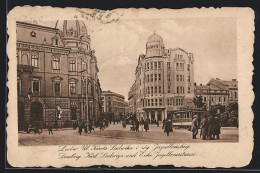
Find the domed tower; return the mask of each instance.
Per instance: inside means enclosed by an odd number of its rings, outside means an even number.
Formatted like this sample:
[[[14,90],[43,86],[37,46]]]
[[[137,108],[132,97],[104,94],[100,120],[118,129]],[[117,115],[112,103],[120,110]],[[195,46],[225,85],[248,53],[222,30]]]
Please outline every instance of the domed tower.
[[[154,34],[149,37],[146,45],[146,56],[147,58],[154,57],[162,56],[164,52],[164,45],[163,40],[161,36],[156,34],[155,32]]]
[[[62,39],[65,45],[68,47],[72,48],[72,50],[77,50],[86,51],[86,52],[90,51],[90,36],[88,35],[86,27],[83,21],[79,20],[62,20],[56,22],[55,28],[60,30],[61,32]]]

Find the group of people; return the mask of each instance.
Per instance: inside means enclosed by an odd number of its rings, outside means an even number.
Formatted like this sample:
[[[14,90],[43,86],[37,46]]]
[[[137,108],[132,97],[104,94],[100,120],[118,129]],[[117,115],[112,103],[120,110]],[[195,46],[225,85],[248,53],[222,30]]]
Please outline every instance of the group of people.
[[[196,116],[195,114],[194,117],[192,121],[191,132],[192,130],[192,138],[194,139],[198,138],[196,137],[197,135],[200,128],[200,136],[202,139],[203,140],[210,139],[208,140],[220,139],[219,134],[220,136],[220,130],[221,126],[218,117],[214,116],[208,116],[205,114],[199,123],[198,118],[197,114]]]

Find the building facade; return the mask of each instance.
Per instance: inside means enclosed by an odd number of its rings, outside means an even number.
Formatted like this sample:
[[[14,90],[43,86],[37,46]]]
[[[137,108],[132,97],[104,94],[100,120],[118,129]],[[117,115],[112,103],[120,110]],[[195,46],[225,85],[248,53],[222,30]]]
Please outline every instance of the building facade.
[[[203,101],[206,105],[207,109],[210,109],[210,106],[218,105],[222,105],[227,106],[231,103],[234,102],[238,102],[238,81],[235,79],[230,80],[232,81],[220,80],[219,78],[213,79],[213,78],[206,84],[208,85],[203,85],[201,84],[198,86],[197,87],[195,83],[195,95],[197,96],[201,96]]]
[[[154,34],[149,37],[146,46],[146,54],[139,55],[138,62],[135,73],[135,81],[129,93],[129,111],[135,112],[138,119],[140,120],[141,118],[161,121],[165,118],[169,118],[174,116],[175,112],[179,110],[186,105],[192,102],[194,95],[194,61],[193,54],[187,52],[180,48],[172,49],[166,49],[164,45],[162,37],[154,33]],[[131,107],[136,104],[136,109]],[[191,115],[187,115],[188,118]]]
[[[63,21],[57,21],[55,27],[49,27],[23,22],[17,22],[16,26],[17,40],[16,44],[17,48],[17,83],[18,105],[18,112],[19,130],[25,122],[33,123],[34,121],[41,122],[46,126],[46,122],[55,121],[86,121],[88,116],[89,121],[95,121],[99,118],[101,109],[101,89],[98,77],[97,59],[94,51],[90,48],[91,41],[83,21]]]
[[[125,99],[124,96],[108,90],[109,91],[102,91],[101,98],[102,102],[103,118],[105,118],[110,121],[119,120],[120,120],[125,116],[125,112],[126,102],[123,100]]]

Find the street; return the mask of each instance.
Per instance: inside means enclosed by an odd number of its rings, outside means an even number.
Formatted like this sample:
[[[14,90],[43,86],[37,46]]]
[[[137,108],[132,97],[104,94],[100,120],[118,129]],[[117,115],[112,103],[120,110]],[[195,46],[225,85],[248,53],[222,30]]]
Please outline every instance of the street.
[[[192,133],[186,129],[174,129],[172,133],[168,137],[163,131],[162,126],[158,127],[155,125],[149,125],[150,130],[147,132],[144,131],[142,126],[139,127],[140,132],[136,132],[130,131],[130,124],[124,130],[121,124],[115,124],[111,123],[104,131],[100,131],[98,127],[91,133],[84,134],[84,130],[80,137],[78,129],[74,130],[71,128],[53,130],[53,135],[49,135],[48,130],[43,128],[43,132],[39,135],[32,132],[28,134],[23,132],[19,132],[18,136],[19,146],[30,146],[37,145],[35,146],[44,145],[74,145],[97,144],[139,144],[162,143],[193,143],[226,142],[238,142],[238,128],[221,128],[220,140],[201,140],[199,134],[197,136],[198,139],[192,139]]]

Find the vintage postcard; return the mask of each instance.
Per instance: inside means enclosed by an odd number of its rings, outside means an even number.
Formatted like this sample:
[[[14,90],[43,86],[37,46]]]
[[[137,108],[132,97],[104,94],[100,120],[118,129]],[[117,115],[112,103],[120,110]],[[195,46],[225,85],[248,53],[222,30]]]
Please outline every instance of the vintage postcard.
[[[116,9],[109,11],[94,9],[40,7],[15,7],[8,15],[8,33],[9,37],[7,51],[9,60],[8,83],[9,93],[8,97],[7,138],[7,158],[10,165],[17,167],[61,167],[65,166],[80,167],[87,167],[95,165],[103,165],[119,167],[131,167],[137,165],[169,165],[189,167],[244,167],[251,161],[253,146],[253,113],[251,109],[254,98],[253,88],[251,83],[253,74],[254,12],[249,8],[194,8],[177,10],[169,9]]]

